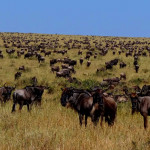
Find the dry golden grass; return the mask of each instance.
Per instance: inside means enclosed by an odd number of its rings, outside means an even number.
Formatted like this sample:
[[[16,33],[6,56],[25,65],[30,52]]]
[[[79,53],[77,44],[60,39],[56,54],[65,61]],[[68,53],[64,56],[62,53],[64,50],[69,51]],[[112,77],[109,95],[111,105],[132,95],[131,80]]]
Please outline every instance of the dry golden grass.
[[[26,106],[24,106],[22,112],[17,111],[11,115],[12,101],[10,101],[3,106],[0,107],[0,149],[5,150],[56,150],[96,150],[139,150],[143,149],[146,150],[150,149],[150,127],[145,131],[143,127],[143,117],[139,114],[131,115],[131,106],[130,101],[126,103],[118,105],[117,119],[113,127],[108,127],[108,125],[103,122],[103,129],[100,126],[94,127],[89,117],[87,128],[79,126],[78,115],[73,110],[62,107],[60,103],[61,87],[66,84],[65,79],[57,79],[54,74],[50,71],[49,60],[53,58],[63,58],[67,56],[71,58],[79,60],[80,56],[77,55],[78,50],[76,49],[68,51],[68,53],[63,56],[59,54],[52,54],[51,56],[47,57],[45,63],[41,64],[40,65],[36,59],[24,59],[22,55],[21,58],[16,58],[16,53],[10,58],[6,53],[1,38],[0,41],[0,47],[3,51],[4,59],[0,59],[0,82],[1,86],[6,82],[10,85],[17,84],[17,88],[22,88],[30,83],[30,77],[37,76],[39,84],[45,85],[49,85],[54,91],[49,95],[46,90],[44,93],[41,107],[33,107],[31,113],[28,113]],[[149,84],[150,82],[149,67],[150,61],[149,57],[140,57],[140,69],[138,74],[135,73],[133,67],[133,57],[126,58],[125,54],[112,56],[112,52],[110,52],[104,57],[100,56],[96,59],[91,58],[92,64],[88,69],[86,66],[86,60],[81,67],[78,63],[75,68],[77,72],[74,76],[81,80],[90,79],[96,81],[102,81],[103,77],[118,76],[121,72],[125,72],[127,75],[127,82],[126,84],[130,86],[136,84],[140,85]],[[95,74],[97,68],[104,66],[104,62],[114,58],[119,58],[127,63],[128,67],[123,69],[119,69],[119,66],[114,67],[110,72],[109,70],[107,76],[102,77]],[[4,35],[8,37],[13,36],[19,36],[26,37],[29,39],[35,39],[36,37],[49,39],[56,38],[62,39],[64,37],[67,39],[79,39],[83,37],[79,36],[52,35],[24,34],[14,34],[4,33]],[[14,82],[14,75],[20,65],[25,65],[28,69],[28,71],[23,73],[20,79]],[[88,37],[91,39],[97,39],[98,41],[111,40],[113,37]],[[134,38],[117,38],[114,40],[133,40],[137,40]],[[150,41],[150,39],[137,39],[143,41],[143,40]],[[136,81],[138,77],[142,82]],[[83,55],[85,56],[86,50]]]

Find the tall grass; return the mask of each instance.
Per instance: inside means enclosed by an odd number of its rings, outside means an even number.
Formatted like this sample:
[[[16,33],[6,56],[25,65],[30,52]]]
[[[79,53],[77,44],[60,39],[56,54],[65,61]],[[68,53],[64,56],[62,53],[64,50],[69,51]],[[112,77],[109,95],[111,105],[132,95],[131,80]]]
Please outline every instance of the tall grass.
[[[133,150],[150,149],[150,128],[148,128],[146,132],[143,127],[143,117],[139,114],[131,115],[131,105],[130,101],[123,104],[118,104],[117,118],[114,126],[109,128],[107,124],[103,123],[103,127],[102,129],[98,123],[98,127],[94,127],[89,117],[88,120],[88,124],[86,129],[84,126],[80,127],[78,116],[73,110],[62,107],[60,103],[61,87],[70,86],[84,88],[88,88],[96,86],[105,78],[116,76],[119,77],[120,73],[125,72],[127,76],[127,81],[121,83],[118,88],[121,92],[120,88],[125,85],[130,86],[137,85],[141,86],[150,83],[150,76],[148,72],[148,67],[150,60],[148,57],[140,57],[140,67],[138,75],[135,73],[133,65],[133,58],[131,57],[126,58],[124,54],[113,56],[111,50],[105,57],[99,56],[97,59],[91,58],[92,64],[88,69],[86,66],[86,60],[81,67],[79,63],[75,66],[76,72],[75,76],[81,83],[81,85],[67,83],[66,79],[60,78],[56,78],[54,74],[50,71],[49,60],[53,58],[63,58],[67,56],[73,59],[79,60],[80,56],[77,55],[78,50],[76,49],[67,51],[69,52],[63,56],[60,54],[52,54],[51,56],[47,56],[45,63],[39,64],[36,59],[24,59],[22,55],[21,58],[16,58],[16,53],[12,56],[6,55],[1,38],[0,39],[0,45],[4,55],[4,59],[0,59],[0,84],[2,87],[4,83],[11,85],[17,84],[17,89],[23,88],[24,86],[32,84],[30,79],[35,76],[37,77],[39,85],[45,85],[50,87],[44,93],[41,107],[37,107],[33,106],[31,113],[28,113],[25,105],[20,113],[17,106],[17,112],[11,114],[12,105],[12,100],[0,107],[0,149],[4,150],[6,149],[11,150],[52,150],[56,149],[65,150],[92,150],[90,149],[98,150],[102,149],[107,150]],[[5,37],[20,36],[22,37],[27,36],[28,39],[34,39],[37,37],[40,39],[44,38],[49,39],[55,39],[57,38],[62,39],[64,36],[68,41],[70,38],[79,40],[83,38],[82,36],[47,35],[27,34],[13,34],[5,33]],[[119,65],[116,66],[111,70],[96,75],[96,69],[104,66],[105,62],[115,58],[116,57],[128,64],[127,67],[119,70]],[[14,80],[14,75],[18,68],[23,65],[28,69],[24,73],[23,71],[21,78],[15,81]],[[111,37],[94,37],[95,39],[104,44],[105,39],[110,40],[113,38]],[[119,38],[115,41],[122,40],[122,41],[137,40],[132,38]],[[86,50],[83,53],[83,57],[85,57]],[[92,40],[93,37],[88,37]],[[150,39],[143,39],[149,41]]]

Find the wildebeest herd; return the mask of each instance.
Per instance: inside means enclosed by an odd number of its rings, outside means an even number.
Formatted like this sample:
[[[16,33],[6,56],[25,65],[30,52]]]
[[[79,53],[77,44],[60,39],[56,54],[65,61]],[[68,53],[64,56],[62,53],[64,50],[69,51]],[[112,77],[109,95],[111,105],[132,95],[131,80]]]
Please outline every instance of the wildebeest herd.
[[[81,126],[85,115],[85,127],[87,124],[87,118],[91,116],[91,121],[96,125],[101,117],[101,126],[104,118],[108,125],[113,125],[117,114],[117,102],[125,102],[131,99],[132,105],[132,113],[139,111],[144,118],[144,127],[147,128],[147,116],[150,115],[150,89],[148,83],[141,88],[136,84],[129,87],[128,84],[128,78],[127,72],[122,71],[123,69],[128,68],[132,69],[137,76],[142,67],[141,59],[150,56],[150,41],[146,40],[133,39],[129,40],[125,38],[120,39],[116,37],[112,38],[98,38],[94,36],[85,36],[76,38],[64,37],[57,35],[54,36],[50,35],[47,37],[41,35],[40,37],[30,34],[28,36],[17,33],[7,33],[9,34],[0,33],[1,44],[0,47],[0,59],[4,60],[8,57],[23,60],[35,60],[40,65],[48,63],[48,68],[51,74],[55,76],[55,81],[64,78],[66,82],[78,86],[78,89],[67,85],[67,88],[63,88],[61,99],[62,106],[70,107],[77,111]],[[0,98],[2,103],[4,103],[10,99],[11,93],[14,89],[16,89],[13,94],[13,101],[12,112],[15,112],[15,105],[19,103],[19,109],[22,109],[23,105],[27,105],[27,109],[30,110],[33,103],[41,104],[42,95],[45,89],[50,88],[47,86],[41,86],[42,84],[38,86],[37,78],[35,76],[31,78],[32,82],[32,86],[27,85],[22,88],[17,90],[16,85],[13,87],[6,86],[6,84],[0,88]],[[75,75],[79,72],[79,68],[83,68],[85,66],[85,70],[96,69],[91,74],[97,77],[101,76],[102,80],[97,87],[86,88],[82,88],[82,80]],[[20,64],[19,68],[15,68],[14,81],[16,83],[22,78],[23,74],[26,74],[27,69],[26,65]],[[119,75],[113,74],[109,74],[113,72],[113,69],[120,70]],[[119,56],[123,56],[126,58],[131,60],[131,63],[127,62]],[[114,56],[110,59],[105,59],[105,62],[102,60],[108,56]],[[94,65],[97,61],[102,61],[101,65]],[[120,93],[116,93],[118,87]],[[86,77],[87,73],[81,74]]]

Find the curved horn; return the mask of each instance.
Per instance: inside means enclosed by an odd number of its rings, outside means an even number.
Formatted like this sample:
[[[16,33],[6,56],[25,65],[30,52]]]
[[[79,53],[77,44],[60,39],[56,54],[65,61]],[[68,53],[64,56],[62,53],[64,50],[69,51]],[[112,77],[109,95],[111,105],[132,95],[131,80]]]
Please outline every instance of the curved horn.
[[[7,87],[5,85],[7,84],[5,82],[4,87]]]

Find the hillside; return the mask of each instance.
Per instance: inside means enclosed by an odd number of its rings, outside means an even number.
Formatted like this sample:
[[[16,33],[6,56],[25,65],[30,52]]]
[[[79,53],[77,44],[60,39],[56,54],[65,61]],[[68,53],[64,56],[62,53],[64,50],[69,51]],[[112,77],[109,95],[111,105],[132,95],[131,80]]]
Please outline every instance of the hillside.
[[[103,79],[108,79],[116,77],[120,78],[121,73],[126,73],[126,80],[122,79],[117,83],[114,83],[114,88],[107,91],[110,92],[114,95],[118,94],[123,95],[123,87],[127,87],[130,92],[134,90],[132,86],[139,86],[141,89],[144,84],[150,84],[149,63],[150,65],[150,38],[105,37],[94,36],[60,35],[11,33],[0,33],[0,47],[2,59],[0,55],[0,82],[2,87],[4,84],[12,86],[16,85],[16,89],[20,89],[33,84],[32,78],[36,76],[39,85],[47,86],[48,88],[43,94],[41,107],[33,106],[31,112],[28,113],[25,105],[20,113],[18,110],[14,113],[10,113],[13,105],[12,99],[5,104],[2,104],[0,111],[0,131],[1,135],[0,140],[1,144],[0,149],[31,149],[29,150],[38,149],[44,150],[49,149],[63,149],[67,150],[86,149],[86,150],[93,149],[97,150],[102,149],[122,150],[125,149],[150,149],[149,127],[146,132],[143,127],[143,117],[139,114],[131,115],[131,103],[129,99],[126,103],[118,103],[117,119],[113,128],[104,123],[102,129],[99,124],[95,128],[89,117],[87,128],[79,125],[78,115],[73,110],[62,107],[60,103],[61,89],[67,86],[72,86],[78,88],[82,88],[87,89],[99,86],[104,89],[108,88],[110,85],[104,85]],[[56,77],[56,72],[51,72],[50,60],[57,59],[57,63],[53,66],[59,66],[60,70],[63,63],[64,58],[67,58],[78,61],[74,67],[75,73],[71,73],[71,77],[76,80],[70,81],[70,78]],[[104,63],[115,59],[118,59],[118,65],[113,65],[112,69],[106,69],[106,64]],[[137,74],[135,70],[134,63],[135,56],[138,56],[139,69]],[[21,77],[15,80],[14,76],[16,72],[22,72]],[[38,60],[37,55],[43,56],[45,60],[39,63]],[[126,63],[126,67],[120,68],[120,63],[122,62]],[[20,71],[18,67],[23,66],[25,67],[25,71]],[[45,52],[52,52],[49,56],[45,56]],[[27,53],[32,55],[24,59],[24,57]],[[80,64],[80,58],[83,58],[83,65]],[[91,65],[87,68],[87,62],[90,61]],[[89,51],[89,59],[84,59],[88,54]],[[78,52],[82,52],[82,54],[78,56]],[[101,69],[104,68],[101,72],[96,69]]]

